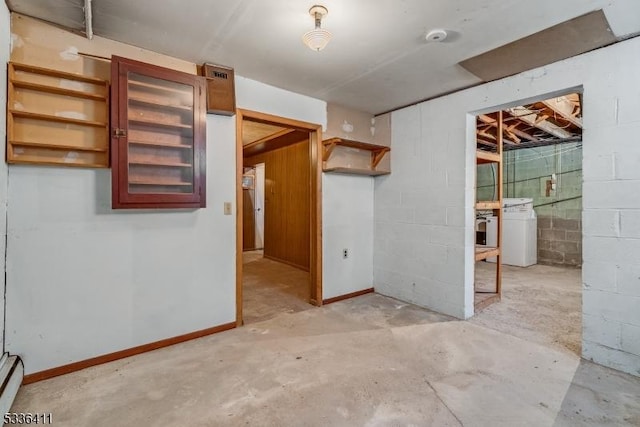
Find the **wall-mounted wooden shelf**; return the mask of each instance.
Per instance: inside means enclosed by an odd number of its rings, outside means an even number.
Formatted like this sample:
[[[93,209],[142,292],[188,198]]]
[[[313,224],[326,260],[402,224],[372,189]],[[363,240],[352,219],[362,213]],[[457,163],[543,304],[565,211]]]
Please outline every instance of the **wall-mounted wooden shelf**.
[[[83,126],[105,127],[108,125],[104,122],[101,122],[81,119],[77,119],[63,116],[58,116],[45,114],[35,113],[27,111],[19,110],[14,110],[12,109],[8,111],[11,113],[14,118],[23,118],[28,119],[45,121],[62,123]]]
[[[154,161],[140,160],[130,159],[129,162],[130,165],[136,165],[155,166],[162,167],[160,166],[177,167],[191,168],[194,166],[189,163],[174,162],[166,161]]]
[[[11,82],[15,88],[31,90],[37,92],[42,92],[61,95],[88,99],[100,101],[106,101],[107,95],[86,92],[75,90],[58,87],[18,80],[12,80]]]
[[[192,125],[177,123],[157,122],[146,120],[131,118],[129,118],[129,123],[144,126],[158,127],[162,127],[172,129],[192,129],[193,127]]]
[[[329,173],[337,173],[376,176],[390,174],[390,171],[382,171],[376,169],[386,154],[390,152],[390,147],[357,141],[341,138],[331,138],[323,141],[323,171]],[[344,165],[342,164],[328,165],[334,151],[340,147],[361,150],[370,153],[370,158],[368,162],[368,168],[354,167],[348,164]]]
[[[502,162],[501,161],[501,156],[500,154],[488,151],[481,150],[477,150],[476,153],[477,164],[496,163]]]
[[[178,88],[173,87],[161,84],[155,84],[147,82],[131,80],[130,79],[129,84],[132,88],[145,89],[154,92],[163,92],[182,95],[193,96],[193,92],[184,89]]]
[[[109,166],[108,122],[109,84],[107,80],[29,65],[9,62],[8,74],[7,145],[7,162],[49,165],[105,168]]]
[[[190,145],[179,144],[173,143],[167,143],[156,141],[147,141],[131,140],[130,138],[129,143],[131,145],[142,145],[160,147],[180,149],[185,149],[190,150],[194,148]]]
[[[483,245],[476,245],[475,252],[475,260],[478,261],[493,257],[500,255],[500,249],[496,247],[491,247]]]
[[[390,171],[380,171],[367,169],[363,169],[344,167],[334,167],[330,168],[326,168],[322,170],[327,173],[352,174],[359,175],[378,176],[383,175],[390,174]]]
[[[478,201],[476,204],[476,210],[493,210],[500,209],[501,207],[500,201]]]
[[[146,99],[140,98],[136,98],[130,97],[129,102],[133,104],[139,104],[152,107],[155,107],[161,110],[170,109],[174,109],[184,111],[191,111],[192,107],[188,106],[180,105],[169,102],[161,102],[157,100]]]
[[[43,142],[37,142],[15,141],[8,141],[15,147],[24,147],[43,148],[56,150],[71,151],[103,152],[107,153],[108,149],[105,147],[86,147],[76,146],[65,144],[54,144]]]

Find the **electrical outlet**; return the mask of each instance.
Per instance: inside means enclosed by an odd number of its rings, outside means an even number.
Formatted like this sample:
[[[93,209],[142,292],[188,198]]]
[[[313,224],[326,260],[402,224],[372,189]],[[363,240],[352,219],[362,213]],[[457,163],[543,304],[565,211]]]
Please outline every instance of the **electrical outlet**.
[[[231,215],[232,213],[232,206],[231,202],[224,202],[224,215]]]
[[[343,259],[347,259],[349,256],[349,252],[347,248],[346,248],[344,249],[343,250]]]

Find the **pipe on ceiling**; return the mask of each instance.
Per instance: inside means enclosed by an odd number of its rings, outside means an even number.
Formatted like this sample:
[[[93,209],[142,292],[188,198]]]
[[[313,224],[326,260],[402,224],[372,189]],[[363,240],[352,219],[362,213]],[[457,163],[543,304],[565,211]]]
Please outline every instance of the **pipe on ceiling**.
[[[85,26],[85,34],[88,39],[92,40],[93,36],[92,21],[92,0],[84,0],[84,4]]]

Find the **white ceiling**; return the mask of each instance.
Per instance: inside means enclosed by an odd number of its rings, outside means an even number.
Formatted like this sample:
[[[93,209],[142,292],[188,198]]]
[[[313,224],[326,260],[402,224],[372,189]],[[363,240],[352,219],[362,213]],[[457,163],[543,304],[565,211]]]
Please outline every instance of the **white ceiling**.
[[[307,13],[314,0],[93,0],[93,28],[95,34],[197,63],[209,62],[234,67],[236,74],[289,90],[371,113],[377,114],[478,83],[479,79],[457,64],[461,61],[588,12],[603,8],[614,34],[621,39],[640,33],[640,0],[628,0],[317,0],[330,10],[322,26],[333,33],[333,39],[322,52],[313,52],[301,43],[301,35],[313,27],[313,20]],[[83,28],[82,0],[7,0],[11,10],[76,29]],[[436,28],[446,29],[451,36],[443,43],[428,43],[423,39],[427,31]]]

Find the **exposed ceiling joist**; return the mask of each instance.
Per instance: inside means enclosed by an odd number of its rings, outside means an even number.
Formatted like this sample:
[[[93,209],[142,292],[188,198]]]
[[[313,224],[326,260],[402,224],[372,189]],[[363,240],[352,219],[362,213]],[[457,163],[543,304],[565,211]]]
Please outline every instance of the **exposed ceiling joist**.
[[[576,116],[580,112],[580,108],[570,101],[564,97],[559,97],[552,100],[546,100],[542,102],[543,104],[555,113],[570,123],[582,129],[582,119]]]
[[[547,121],[546,118],[543,120],[538,120],[538,112],[524,107],[514,107],[506,110],[508,113],[533,127],[537,128],[558,138],[566,139],[574,136],[571,133]]]
[[[502,111],[502,115],[494,113],[477,116],[476,133],[476,141],[480,150],[495,152],[498,138],[498,122],[496,116],[502,117],[502,124],[503,134],[514,140],[515,134],[523,138],[516,144],[510,143],[505,137],[503,140],[505,144],[504,148],[509,150],[536,147],[561,143],[581,141],[582,135],[582,124],[580,95],[576,93],[569,94],[550,99],[537,101],[531,104],[506,109]]]
[[[534,136],[520,130],[513,126],[508,127],[504,127],[503,131],[510,140],[515,143],[519,143],[522,139],[531,140],[537,140]],[[489,125],[492,127],[497,128],[498,126],[496,119],[494,119],[486,115],[479,115],[478,118],[482,123]]]

